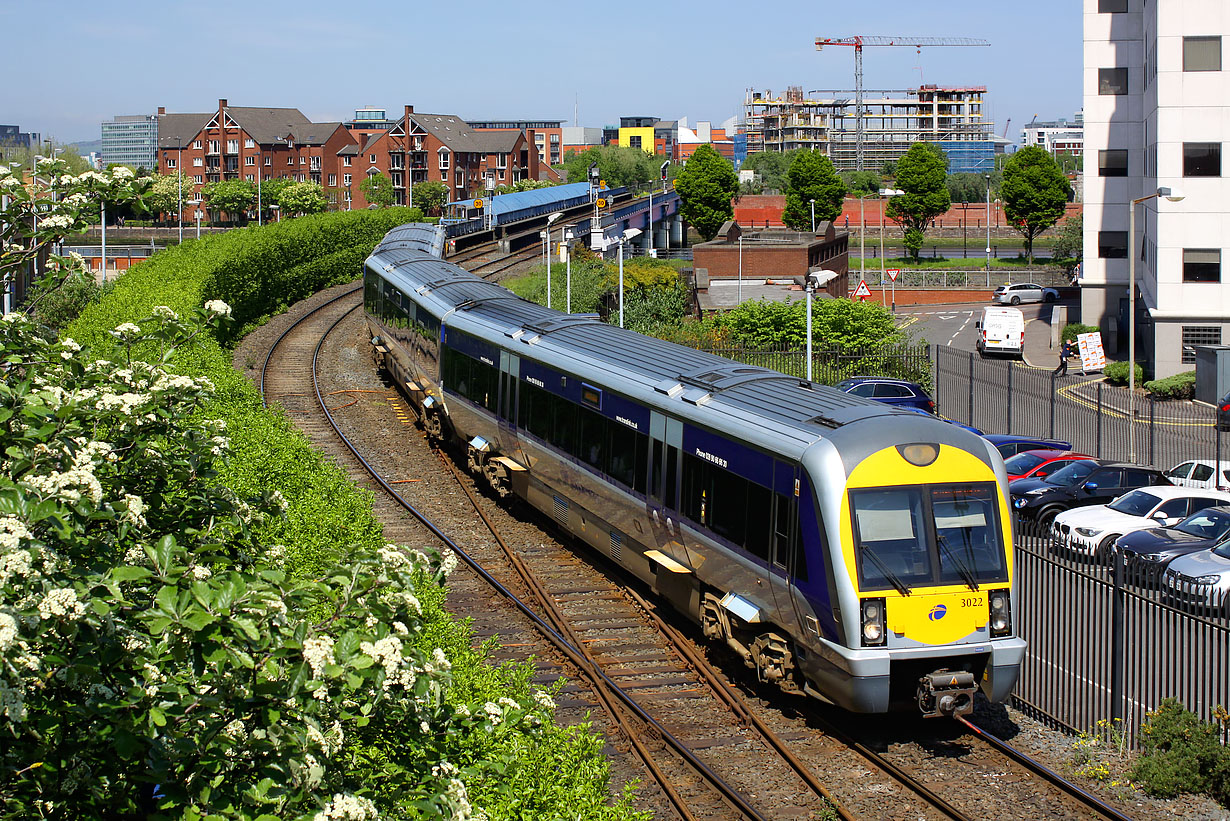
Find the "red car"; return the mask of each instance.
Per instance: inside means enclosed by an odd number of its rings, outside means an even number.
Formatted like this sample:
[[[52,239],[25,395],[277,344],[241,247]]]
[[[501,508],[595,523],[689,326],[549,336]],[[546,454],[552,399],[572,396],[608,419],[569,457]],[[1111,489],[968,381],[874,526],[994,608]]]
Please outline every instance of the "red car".
[[[1022,451],[1004,461],[1009,481],[1027,477],[1040,479],[1073,461],[1093,458],[1084,454],[1073,451],[1045,450]]]

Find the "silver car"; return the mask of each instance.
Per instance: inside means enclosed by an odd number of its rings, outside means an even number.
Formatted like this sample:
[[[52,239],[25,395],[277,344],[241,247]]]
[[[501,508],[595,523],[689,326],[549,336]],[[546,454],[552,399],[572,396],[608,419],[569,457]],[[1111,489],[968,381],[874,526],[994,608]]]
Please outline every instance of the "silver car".
[[[1201,551],[1174,559],[1167,568],[1163,576],[1163,591],[1165,598],[1178,607],[1205,615],[1230,617],[1230,541],[1225,541],[1211,550]]]
[[[1003,304],[1017,305],[1026,302],[1044,302],[1049,303],[1058,299],[1059,294],[1056,289],[1042,286],[1032,283],[1020,283],[1000,286],[996,289],[992,302]]]

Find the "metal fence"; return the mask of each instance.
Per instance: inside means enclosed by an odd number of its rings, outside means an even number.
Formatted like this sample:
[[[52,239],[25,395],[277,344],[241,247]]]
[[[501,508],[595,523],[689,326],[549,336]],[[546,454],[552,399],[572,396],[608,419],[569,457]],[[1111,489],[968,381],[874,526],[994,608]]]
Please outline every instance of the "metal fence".
[[[1166,698],[1174,698],[1205,720],[1215,720],[1216,708],[1230,706],[1230,601],[1216,589],[1135,559],[1129,562],[1115,554],[1100,562],[1070,552],[1063,541],[1018,522],[1014,566],[1020,589],[1015,609],[1018,633],[1029,643],[1013,699],[1017,706],[1052,725],[1075,732],[1095,731],[1099,721],[1117,721],[1129,745],[1138,746],[1141,721]]]
[[[1106,384],[1097,376],[1072,375],[1057,378],[1048,370],[1035,368],[1010,360],[992,359],[938,345],[934,352],[934,396],[941,415],[990,433],[1007,433],[1055,438],[1071,442],[1074,449],[1095,457],[1149,464],[1165,469],[1189,459],[1223,460],[1228,438],[1216,429],[1216,408],[1187,401],[1161,401],[1137,395],[1133,408],[1128,390]]]
[[[831,385],[851,376],[885,376],[920,382],[925,389],[930,387],[931,370],[930,349],[925,345],[887,345],[883,346],[852,348],[830,347],[814,347],[812,352],[813,382]],[[708,347],[699,346],[700,350],[743,363],[767,368],[802,378],[806,376],[806,350],[787,346],[759,349],[736,347]]]
[[[1049,287],[1067,287],[1071,285],[1071,278],[1062,271],[1023,268],[1018,270],[993,269],[989,272],[981,268],[947,269],[915,269],[901,268],[895,284],[897,288],[935,289],[950,288],[987,288],[1019,282],[1030,282]],[[881,280],[881,272],[878,266],[864,270],[856,264],[851,264],[850,273],[851,290],[855,288],[860,277],[865,278],[869,285],[878,286]],[[889,281],[886,274],[884,280]]]

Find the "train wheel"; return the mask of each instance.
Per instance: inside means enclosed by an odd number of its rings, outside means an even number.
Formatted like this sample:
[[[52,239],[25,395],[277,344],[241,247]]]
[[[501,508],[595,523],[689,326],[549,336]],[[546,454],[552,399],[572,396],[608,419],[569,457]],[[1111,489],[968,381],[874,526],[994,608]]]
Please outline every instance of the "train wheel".
[[[427,412],[424,419],[424,427],[427,434],[433,441],[440,441],[443,437],[443,426],[440,414],[437,413]]]
[[[795,657],[790,640],[776,633],[767,633],[756,637],[751,646],[752,654],[760,680],[776,685],[787,692],[796,692],[800,689],[797,679],[797,668],[795,664]]]
[[[484,458],[482,453],[472,447],[467,447],[467,466],[469,471],[476,476],[481,476],[484,472]]]
[[[494,460],[487,460],[483,467],[483,473],[492,488],[501,500],[507,499],[512,493],[511,481],[508,471],[505,466]]]

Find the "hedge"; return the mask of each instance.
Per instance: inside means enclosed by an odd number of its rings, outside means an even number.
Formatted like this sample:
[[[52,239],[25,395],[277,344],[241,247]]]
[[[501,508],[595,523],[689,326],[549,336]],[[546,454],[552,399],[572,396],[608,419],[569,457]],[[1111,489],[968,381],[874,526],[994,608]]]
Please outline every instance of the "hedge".
[[[1144,389],[1158,399],[1193,399],[1195,391],[1196,374],[1194,370],[1181,373],[1163,379],[1155,380],[1144,383]]]
[[[1061,334],[1061,341],[1076,342],[1078,336],[1081,334],[1098,332],[1100,329],[1096,326],[1087,325],[1079,323],[1070,323],[1065,325]]]
[[[1107,382],[1113,385],[1123,386],[1128,384],[1129,379],[1128,362],[1110,362],[1104,367],[1103,372]],[[1144,384],[1144,370],[1140,363],[1135,363],[1135,385],[1140,386]]]
[[[189,315],[207,299],[223,299],[248,326],[320,288],[358,277],[362,261],[390,228],[410,220],[410,209],[382,209],[370,211],[331,213],[216,235],[162,251],[126,272],[102,301],[89,306],[64,334],[91,345],[96,356],[123,355],[108,332],[122,322],[140,322],[156,305],[166,305],[181,315]],[[371,493],[355,487],[341,469],[318,453],[279,410],[263,408],[257,387],[232,368],[230,353],[218,339],[201,335],[175,356],[174,367],[184,374],[209,377],[217,391],[205,415],[226,421],[231,452],[218,480],[244,497],[277,489],[289,503],[286,518],[267,523],[261,542],[286,546],[288,570],[309,577],[344,562],[350,549],[379,547],[384,542],[380,523],[373,517]],[[544,726],[540,735],[497,742],[487,735],[443,740],[475,773],[469,796],[494,820],[528,817],[583,817],[616,821],[645,818],[632,808],[629,787],[613,799],[608,795],[609,767],[602,754],[603,739],[586,724],[572,727]],[[417,592],[430,626],[425,635],[432,646],[444,648],[452,664],[451,703],[496,701],[503,695],[527,698],[534,670],[531,664],[488,665],[489,644],[480,646],[469,626],[444,610],[444,588],[432,584]],[[398,763],[419,755],[406,734],[353,735],[341,765],[370,787],[372,798],[414,816],[403,785],[389,775]]]

